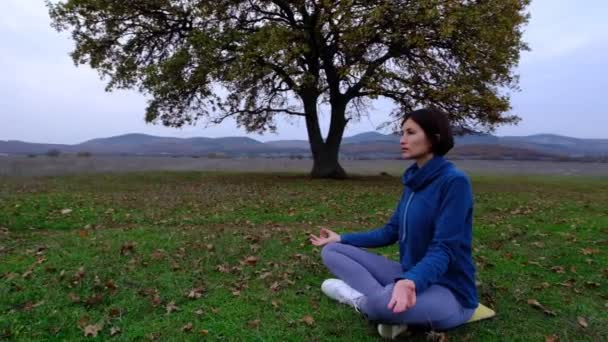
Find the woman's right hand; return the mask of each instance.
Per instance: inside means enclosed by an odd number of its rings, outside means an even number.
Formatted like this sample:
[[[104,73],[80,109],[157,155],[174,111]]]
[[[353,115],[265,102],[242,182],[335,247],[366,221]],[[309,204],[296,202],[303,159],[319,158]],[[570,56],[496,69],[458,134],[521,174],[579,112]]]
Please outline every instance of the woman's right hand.
[[[315,236],[314,234],[310,234],[310,240],[313,245],[318,246],[322,246],[329,243],[334,242],[341,242],[340,235],[331,230],[325,228],[321,228],[320,231],[319,236]]]

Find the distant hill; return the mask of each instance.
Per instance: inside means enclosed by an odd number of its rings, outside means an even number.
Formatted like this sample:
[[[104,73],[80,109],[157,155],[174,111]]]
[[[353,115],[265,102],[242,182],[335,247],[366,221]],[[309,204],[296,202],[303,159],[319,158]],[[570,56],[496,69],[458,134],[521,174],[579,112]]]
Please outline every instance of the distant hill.
[[[256,156],[260,157],[310,157],[310,148],[307,140],[278,140],[264,143],[248,137],[233,137],[211,138],[202,137],[186,138],[162,137],[143,134],[126,134],[124,135],[93,139],[76,145],[31,143],[20,141],[0,141],[0,155],[44,154],[51,150],[57,150],[63,153],[72,153],[87,152],[93,154],[116,155],[160,155],[199,156],[222,155],[228,157]],[[449,158],[556,160],[571,159],[608,160],[608,139],[581,139],[549,134],[540,134],[528,136],[511,136],[501,137],[488,134],[468,134],[456,137],[456,146],[449,154]],[[341,157],[359,159],[400,159],[399,141],[400,137],[393,134],[384,134],[377,132],[366,132],[344,138],[341,147]]]

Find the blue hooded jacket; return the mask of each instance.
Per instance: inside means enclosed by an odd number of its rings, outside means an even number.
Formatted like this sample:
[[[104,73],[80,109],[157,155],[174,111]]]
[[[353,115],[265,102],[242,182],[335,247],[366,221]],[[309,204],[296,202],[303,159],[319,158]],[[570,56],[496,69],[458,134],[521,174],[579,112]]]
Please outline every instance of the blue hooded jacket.
[[[475,267],[471,258],[473,202],[471,185],[468,177],[441,156],[436,156],[420,168],[415,164],[408,168],[403,175],[404,190],[396,210],[388,223],[384,226],[368,232],[341,234],[341,243],[362,247],[383,247],[399,241],[400,261],[403,271],[402,276],[397,279],[408,279],[414,281],[417,294],[424,292],[431,285],[438,284],[449,288],[464,308],[477,308],[478,298],[475,283]]]

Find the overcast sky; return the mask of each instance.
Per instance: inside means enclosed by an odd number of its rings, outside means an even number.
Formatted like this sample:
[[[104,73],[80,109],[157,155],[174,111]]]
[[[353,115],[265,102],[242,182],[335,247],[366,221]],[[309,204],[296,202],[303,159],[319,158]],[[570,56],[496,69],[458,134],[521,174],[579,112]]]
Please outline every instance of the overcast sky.
[[[216,137],[225,136],[244,136],[245,132],[232,122],[213,127],[193,126],[177,129],[144,123],[145,98],[134,91],[116,91],[109,93],[104,92],[105,84],[95,71],[85,66],[75,67],[68,54],[74,47],[66,33],[59,34],[51,28],[44,0],[3,0],[0,16],[0,140],[21,140],[25,141],[73,144],[96,138],[129,133],[142,133],[165,136],[187,137],[196,136]],[[521,91],[512,96],[513,111],[523,119],[519,125],[502,127],[495,132],[499,135],[526,135],[540,133],[552,133],[585,138],[608,138],[608,19],[608,0],[533,0],[530,8],[531,18],[524,37],[533,51],[523,53],[518,69]],[[378,102],[370,111],[371,116],[347,127],[346,136],[372,130],[388,118],[389,106]],[[249,135],[263,141],[282,139],[306,139],[306,129],[303,121],[280,122],[278,134]]]

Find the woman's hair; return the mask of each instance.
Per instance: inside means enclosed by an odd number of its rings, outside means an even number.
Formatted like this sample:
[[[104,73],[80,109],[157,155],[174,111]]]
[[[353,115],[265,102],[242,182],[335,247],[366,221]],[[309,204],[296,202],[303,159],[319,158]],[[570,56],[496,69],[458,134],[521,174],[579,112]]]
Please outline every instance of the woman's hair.
[[[401,127],[410,118],[422,128],[430,142],[433,154],[443,156],[454,146],[454,140],[450,123],[447,115],[442,111],[433,107],[416,110],[405,114],[401,123]]]

